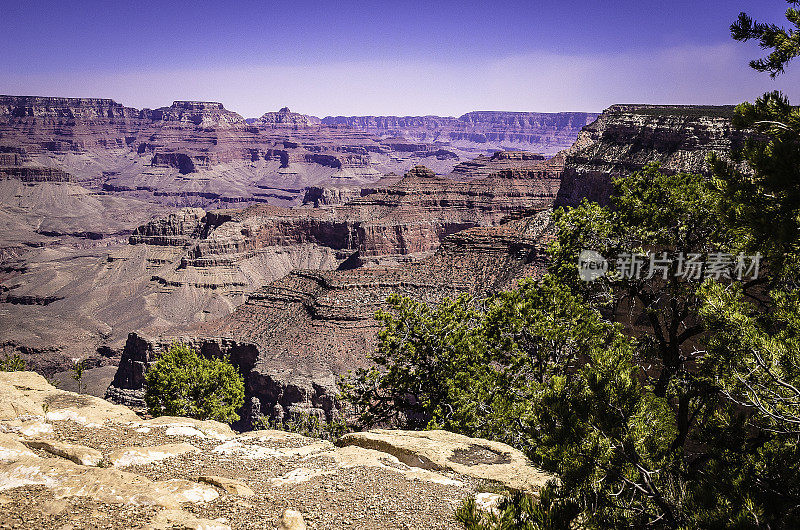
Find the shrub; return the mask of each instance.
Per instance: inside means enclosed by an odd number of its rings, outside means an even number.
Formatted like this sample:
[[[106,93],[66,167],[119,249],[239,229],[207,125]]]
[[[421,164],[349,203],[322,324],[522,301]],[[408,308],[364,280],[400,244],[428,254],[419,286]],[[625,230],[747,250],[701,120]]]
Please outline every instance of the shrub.
[[[264,429],[271,429],[300,434],[307,437],[316,438],[333,441],[337,440],[350,431],[345,419],[340,417],[328,421],[320,420],[317,416],[307,413],[298,414],[287,421],[274,420],[263,416],[254,422],[253,430]]]
[[[78,388],[78,393],[82,393],[81,392],[83,385],[82,379],[84,372],[86,368],[86,362],[82,359],[77,358],[73,360],[73,364],[70,370],[72,378],[77,382]]]
[[[25,363],[19,355],[16,353],[12,355],[6,354],[0,361],[0,371],[12,372],[15,371],[24,371],[26,367]]]
[[[210,419],[231,423],[238,420],[239,416],[235,411],[244,404],[244,384],[241,376],[227,358],[221,359],[205,358],[186,345],[182,344],[174,344],[147,370],[145,400],[149,413],[154,416],[169,415],[190,417],[203,420]]]

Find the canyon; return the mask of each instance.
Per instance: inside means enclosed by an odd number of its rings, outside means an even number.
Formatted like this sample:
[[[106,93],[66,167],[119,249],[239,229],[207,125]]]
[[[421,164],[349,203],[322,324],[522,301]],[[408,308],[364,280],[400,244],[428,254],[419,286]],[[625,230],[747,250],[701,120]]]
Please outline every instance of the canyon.
[[[157,110],[135,110],[107,100],[1,97],[0,102],[0,185],[5,186],[0,213],[8,222],[0,237],[0,307],[1,353],[19,353],[34,370],[58,377],[74,358],[85,359],[108,386],[107,397],[138,408],[142,405],[143,373],[173,340],[185,341],[209,356],[229,356],[245,379],[247,399],[237,428],[246,429],[264,417],[274,422],[309,414],[328,421],[341,413],[336,398],[338,374],[367,365],[379,327],[373,316],[393,291],[433,303],[461,293],[484,296],[541,274],[546,266],[546,248],[553,235],[552,208],[577,204],[584,198],[607,203],[611,179],[658,161],[666,171],[705,172],[708,152],[726,153],[748,135],[731,127],[731,107],[614,105],[601,114],[472,112],[458,118],[422,117],[312,117],[285,109],[247,120],[216,103],[180,102]]]
[[[217,102],[179,102],[156,110],[128,108],[111,100],[1,96],[0,105],[0,216],[5,220],[0,230],[0,353],[20,353],[31,367],[49,375],[65,370],[76,357],[100,368],[116,362],[129,331],[182,326],[227,315],[252,291],[299,268],[322,270],[420,259],[434,251],[442,237],[464,228],[500,221],[555,195],[557,168],[549,179],[535,183],[527,173],[486,181],[493,169],[524,170],[542,165],[543,155],[518,151],[500,156],[484,144],[470,147],[485,155],[461,173],[460,183],[431,172],[403,178],[405,171],[420,160],[447,173],[462,161],[472,163],[470,150],[447,151],[441,142],[426,144],[402,136],[403,130],[385,129],[379,134],[340,124],[322,126],[322,120],[282,109],[248,121]]]

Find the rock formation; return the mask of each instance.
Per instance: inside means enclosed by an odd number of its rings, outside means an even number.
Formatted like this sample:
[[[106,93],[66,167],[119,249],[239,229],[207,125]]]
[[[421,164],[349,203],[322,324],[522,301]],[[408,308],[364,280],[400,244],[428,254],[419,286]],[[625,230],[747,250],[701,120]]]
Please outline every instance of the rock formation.
[[[289,206],[301,203],[306,187],[346,182],[351,185],[370,184],[391,171],[400,174],[421,163],[441,174],[449,173],[456,163],[506,148],[533,149],[551,154],[571,143],[581,127],[595,116],[583,113],[549,114],[525,113],[473,113],[457,118],[418,117],[375,119],[367,117],[321,119],[283,109],[249,120],[215,102],[176,101],[169,107],[137,110],[106,99],[83,99],[16,96],[0,96],[0,166],[18,166],[12,171],[26,178],[54,178],[72,174],[72,179],[92,189],[174,206],[198,206],[206,209],[260,203]]]
[[[302,414],[310,414],[329,420],[337,416],[336,375],[366,364],[368,352],[373,351],[378,325],[373,317],[376,310],[385,307],[385,299],[392,291],[435,303],[444,297],[467,293],[480,295],[512,286],[519,278],[535,276],[544,268],[544,250],[550,234],[549,212],[545,210],[534,216],[493,227],[478,227],[458,232],[445,238],[440,248],[430,258],[390,268],[380,267],[333,271],[296,271],[257,290],[228,317],[178,332],[174,331],[155,336],[138,333],[129,335],[117,373],[107,395],[115,401],[141,406],[146,367],[175,340],[186,342],[209,356],[228,355],[245,376],[246,394],[242,427],[247,427],[254,414],[278,421]]]
[[[291,112],[288,107],[283,107],[277,112],[267,112],[257,119],[247,119],[247,123],[261,125],[267,127],[276,127],[303,128],[313,126],[321,125],[321,121],[318,117]]]
[[[611,178],[658,160],[668,171],[701,171],[708,152],[728,150],[746,135],[731,128],[729,107],[613,106],[581,132],[573,148],[549,159],[528,151],[493,151],[511,137],[514,150],[535,145],[522,137],[547,129],[553,138],[584,125],[590,114],[471,113],[460,118],[328,118],[319,121],[284,109],[250,121],[216,103],[181,102],[159,109],[131,109],[109,100],[0,97],[0,273],[0,353],[20,353],[32,368],[56,378],[76,358],[88,359],[94,388],[124,354],[109,395],[131,404],[141,398],[143,368],[174,338],[182,338],[210,355],[229,352],[249,379],[245,421],[255,414],[279,419],[306,412],[330,419],[338,410],[332,398],[336,375],[364,363],[377,331],[371,315],[394,289],[432,301],[462,292],[478,294],[500,289],[541,269],[547,212],[554,204],[575,204],[585,197],[606,201]],[[454,135],[485,135],[486,143],[475,140],[453,140]],[[173,208],[193,203],[226,209]],[[489,141],[490,133],[506,140]],[[415,167],[421,161],[434,168]]]
[[[532,172],[538,171],[558,177],[563,169],[563,156],[559,154],[548,159],[541,154],[522,151],[499,151],[490,156],[480,155],[474,159],[456,164],[448,177],[455,180],[472,180],[478,178],[485,177],[503,170],[524,170]]]
[[[732,148],[740,145],[749,132],[736,130],[731,124],[734,106],[698,106],[614,105],[605,110],[597,120],[583,129],[572,147],[565,152],[566,157],[563,180],[558,196],[557,205],[577,205],[584,197],[603,203],[607,202],[611,189],[611,178],[631,173],[652,162],[660,162],[664,171],[708,174],[707,157],[712,151],[726,157]]]
[[[366,529],[457,529],[453,510],[469,496],[485,503],[487,494],[478,491],[486,482],[524,490],[535,495],[552,476],[532,467],[521,452],[505,444],[438,431],[417,432],[377,430],[343,436],[336,444],[281,431],[262,430],[239,434],[219,422],[167,417],[144,420],[128,409],[96,398],[55,389],[38,374],[27,372],[0,373],[0,518],[4,525],[23,530],[76,527],[117,529],[144,528],[156,529],[197,528],[225,530],[251,528],[299,528],[336,529],[354,526]]]
[[[552,155],[571,146],[575,136],[583,126],[593,121],[598,115],[591,113],[548,113],[479,111],[465,114],[458,118],[433,116],[410,117],[384,116],[327,117],[322,119],[323,124],[349,127],[387,136],[397,136],[415,139],[419,142],[435,142],[457,148],[472,148],[480,146],[497,150],[530,150]]]
[[[358,196],[342,204],[330,207],[292,209],[263,205],[216,211],[186,208],[134,228],[121,222],[117,228],[108,216],[118,216],[128,222],[155,214],[141,201],[97,194],[71,183],[49,183],[64,201],[40,212],[41,217],[29,220],[40,230],[15,228],[6,235],[6,242],[21,238],[16,251],[21,259],[11,260],[11,246],[0,300],[10,309],[0,313],[0,328],[5,330],[3,352],[21,354],[31,367],[51,376],[69,367],[72,358],[83,358],[97,368],[115,360],[132,330],[155,334],[157,329],[179,327],[226,316],[254,290],[297,269],[318,270],[390,265],[423,259],[435,251],[444,237],[466,228],[493,225],[551,207],[558,187],[558,173],[509,170],[465,183],[438,177],[425,168],[417,168],[401,178],[385,178],[371,187],[360,188]],[[28,194],[44,184],[28,185],[9,179],[0,181],[18,196],[20,187]],[[77,238],[91,229],[96,236],[88,244]],[[25,246],[32,240],[45,246],[32,250]],[[73,212],[60,213],[58,206],[70,206]],[[66,242],[80,249],[64,247]]]

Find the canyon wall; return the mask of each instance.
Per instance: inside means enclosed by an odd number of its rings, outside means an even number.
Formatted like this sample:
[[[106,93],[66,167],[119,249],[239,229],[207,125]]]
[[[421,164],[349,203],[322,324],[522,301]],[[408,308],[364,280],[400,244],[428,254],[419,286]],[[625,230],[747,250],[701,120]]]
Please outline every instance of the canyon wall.
[[[446,237],[437,251],[428,258],[405,265],[333,271],[298,270],[255,291],[230,316],[182,331],[166,332],[157,336],[140,333],[130,334],[117,373],[107,395],[109,399],[141,407],[145,369],[175,340],[186,342],[209,356],[229,355],[245,378],[247,399],[240,428],[246,428],[261,416],[276,422],[307,413],[328,421],[339,413],[336,399],[338,375],[367,364],[367,353],[373,350],[379,325],[373,318],[375,311],[385,307],[385,298],[393,291],[435,304],[444,297],[467,293],[479,295],[510,287],[520,278],[537,276],[544,269],[544,249],[551,235],[549,210],[499,226],[471,228]]]
[[[369,185],[388,173],[403,174],[415,165],[426,165],[439,174],[449,174],[456,164],[504,149],[525,150],[553,154],[570,145],[582,127],[597,115],[582,113],[470,113],[459,118],[419,117],[330,117],[321,119],[283,109],[248,120],[217,102],[177,101],[166,107],[138,110],[107,99],[0,96],[0,173],[5,165],[32,178],[53,178],[44,174],[52,170],[93,190],[178,207],[221,208],[263,203],[285,206],[301,204],[307,188],[314,186]]]
[[[614,106],[582,130],[574,147],[547,161],[531,153],[500,153],[456,166],[450,180],[418,167],[399,180],[387,179],[385,186],[374,185],[338,206],[312,209],[313,214],[290,230],[284,221],[280,232],[269,237],[312,238],[346,236],[354,254],[335,271],[296,271],[253,292],[231,316],[186,330],[158,335],[131,334],[115,382],[109,389],[110,397],[134,403],[142,397],[142,372],[176,337],[189,342],[210,355],[230,354],[234,358],[248,358],[244,372],[251,404],[244,411],[278,420],[303,412],[329,419],[337,412],[335,375],[365,364],[368,353],[374,350],[378,326],[372,317],[390,292],[398,292],[433,303],[459,293],[483,294],[511,286],[520,277],[536,277],[546,266],[544,250],[552,234],[548,216],[557,191],[557,204],[577,204],[583,197],[607,202],[612,177],[635,171],[650,162],[660,162],[666,171],[706,171],[705,160],[710,151],[725,154],[748,134],[731,128],[729,107],[686,107]],[[331,229],[320,233],[320,218],[313,215],[323,215]],[[509,163],[522,164],[526,169],[502,170]],[[380,259],[394,254],[394,264],[387,267]],[[352,224],[360,214],[364,221]]]
[[[735,129],[731,124],[734,106],[704,106],[614,105],[605,110],[597,120],[583,128],[573,146],[565,152],[565,164],[561,188],[558,194],[557,205],[577,205],[584,197],[605,204],[611,192],[611,180],[615,177],[631,173],[653,162],[659,163],[664,171],[708,174],[707,156],[713,152],[727,158],[731,149],[741,146],[749,132]]]
[[[466,113],[459,118],[434,116],[357,116],[351,117],[339,116],[322,118],[322,124],[341,126],[367,131],[376,134],[413,138],[419,141],[443,143],[455,147],[482,147],[498,150],[528,150],[552,155],[572,145],[576,135],[582,127],[592,122],[599,115],[592,113],[576,112],[550,113],[483,111]]]
[[[2,351],[22,354],[31,367],[50,375],[69,366],[71,357],[81,357],[100,367],[117,359],[131,330],[153,333],[222,317],[244,302],[251,292],[298,269],[317,270],[386,266],[417,261],[430,257],[446,236],[470,227],[491,226],[550,207],[559,186],[558,174],[529,170],[508,170],[461,183],[439,176],[421,166],[400,177],[387,177],[342,204],[324,207],[288,208],[259,204],[242,209],[206,210],[188,207],[171,213],[149,209],[143,201],[95,193],[72,183],[24,183],[15,179],[0,180],[9,192],[7,209],[16,215],[2,236],[8,249],[0,291],[0,329],[4,329]],[[21,193],[30,195],[30,207],[44,217],[22,216]]]
[[[552,206],[576,204],[584,197],[607,202],[611,179],[656,161],[668,171],[706,171],[704,160],[710,151],[727,152],[747,135],[730,127],[731,107],[616,105],[590,124],[593,115],[476,112],[457,118],[417,117],[314,118],[284,109],[248,121],[219,103],[179,101],[160,109],[131,109],[107,100],[0,97],[0,217],[8,222],[0,230],[0,353],[20,353],[37,370],[50,375],[67,368],[72,357],[88,358],[95,367],[122,362],[108,395],[132,404],[141,398],[143,369],[174,339],[184,340],[211,355],[230,354],[247,378],[249,404],[243,412],[279,419],[304,411],[329,419],[335,412],[336,375],[365,363],[378,331],[372,316],[389,292],[397,291],[433,302],[463,292],[482,294],[513,285],[517,279],[542,272]],[[519,148],[532,146],[537,129],[556,143],[558,134],[576,134],[575,145],[551,158]],[[510,145],[516,150],[497,152],[497,145]]]

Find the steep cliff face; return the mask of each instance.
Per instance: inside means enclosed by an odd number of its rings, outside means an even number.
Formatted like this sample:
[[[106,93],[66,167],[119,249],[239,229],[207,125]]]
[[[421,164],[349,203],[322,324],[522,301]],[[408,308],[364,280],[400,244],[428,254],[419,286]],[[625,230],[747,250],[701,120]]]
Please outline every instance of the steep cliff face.
[[[9,165],[7,166],[0,166],[0,178],[5,178],[16,179],[22,182],[30,183],[41,182],[70,182],[75,180],[70,174],[56,168],[36,166],[35,167],[16,165]]]
[[[183,245],[191,241],[178,266],[153,275],[154,280],[172,288],[188,285],[213,287],[219,292],[248,293],[258,280],[272,279],[291,270],[291,266],[321,269],[383,265],[423,259],[437,249],[444,237],[464,229],[477,226],[489,226],[546,209],[552,205],[559,183],[558,172],[505,171],[468,182],[457,182],[438,176],[423,167],[416,167],[399,180],[387,179],[385,185],[366,190],[343,204],[330,207],[288,209],[264,205],[252,206],[242,210],[228,210],[205,213],[200,210],[186,210],[137,229],[130,239],[131,244]]]
[[[310,186],[305,190],[302,203],[314,207],[320,207],[338,205],[342,204],[357,197],[361,196],[362,190],[366,187],[356,186],[328,185],[330,186]]]
[[[545,211],[534,216],[494,227],[477,227],[448,236],[435,254],[421,261],[398,266],[335,271],[298,270],[256,291],[229,317],[184,331],[156,336],[137,333],[129,337],[115,378],[107,393],[110,398],[131,404],[140,403],[146,368],[176,339],[192,344],[207,355],[229,354],[245,370],[247,399],[243,426],[256,415],[279,420],[302,411],[328,419],[337,414],[336,393],[336,375],[365,364],[367,354],[373,350],[378,326],[373,317],[376,310],[383,307],[388,293],[397,292],[432,302],[464,292],[478,294],[509,287],[518,279],[539,274],[544,267],[543,250],[550,236],[549,212]]]
[[[205,127],[230,127],[244,125],[245,121],[243,117],[236,113],[225,109],[222,103],[214,102],[190,101],[176,101],[169,107],[165,107],[153,110],[145,109],[139,114],[145,119],[152,122],[176,122],[183,125]]]
[[[560,154],[549,159],[538,153],[533,153],[525,151],[499,151],[490,156],[481,155],[471,160],[457,164],[447,177],[457,180],[472,180],[477,178],[484,177],[503,170],[520,170],[549,172],[555,174],[560,173],[563,168],[563,158]]]
[[[603,203],[607,202],[611,189],[611,179],[640,169],[647,163],[658,162],[666,172],[708,173],[706,158],[712,151],[726,157],[732,148],[740,145],[748,133],[733,128],[731,121],[734,106],[667,106],[645,105],[614,105],[608,109],[594,122],[584,127],[573,146],[567,151],[563,178],[557,201],[557,205],[576,205],[584,197]]]
[[[425,167],[416,167],[399,180],[387,179],[384,186],[376,185],[369,189],[361,189],[359,194],[343,204],[325,208],[285,209],[266,206],[256,206],[231,214],[231,222],[220,228],[198,243],[189,253],[183,264],[188,267],[212,262],[224,255],[247,255],[267,247],[313,244],[350,254],[352,259],[362,265],[366,263],[388,263],[423,257],[436,249],[444,237],[465,228],[494,225],[509,219],[545,209],[551,206],[559,185],[559,173],[554,171],[507,170],[467,182],[458,182],[436,175]]]
[[[39,118],[104,120],[109,119],[129,119],[138,117],[138,111],[132,108],[128,108],[110,99],[88,98],[68,98],[25,96],[13,96],[1,95],[0,100],[0,115],[5,115],[17,118],[34,117]]]
[[[182,247],[201,237],[209,229],[206,220],[206,212],[198,208],[185,208],[161,218],[155,219],[136,228],[128,240],[132,244],[144,244]]]
[[[122,163],[121,159],[143,123],[139,110],[126,107],[108,99],[90,99],[19,96],[0,96],[0,152],[16,152],[19,157],[11,165],[31,167],[48,167],[61,170],[74,176],[76,180],[97,187],[100,183],[103,171],[113,169]],[[109,153],[99,157],[98,153]]]
[[[381,177],[367,154],[356,155],[341,144],[379,144],[359,133],[333,136],[318,130],[308,131],[298,139],[289,138],[295,134],[283,125],[300,115],[278,112],[279,118],[250,125],[239,115],[214,102],[177,101],[167,107],[139,110],[123,106],[110,100],[0,96],[0,166],[19,166],[27,168],[13,170],[17,175],[46,174],[41,168],[64,171],[84,186],[123,196],[180,206],[224,207],[233,204],[267,202],[286,205],[300,202],[305,187],[334,178],[350,179],[354,184],[371,182]]]
[[[473,111],[459,117],[459,121],[475,126],[485,126],[501,128],[522,129],[540,129],[544,128],[565,129],[579,129],[598,116],[594,113],[572,112],[550,113],[522,112],[488,111]]]
[[[457,119],[453,117],[429,116],[328,116],[322,119],[322,123],[326,125],[333,125],[366,130],[372,129],[381,130],[416,129],[437,129],[449,127],[454,127],[458,125]]]

